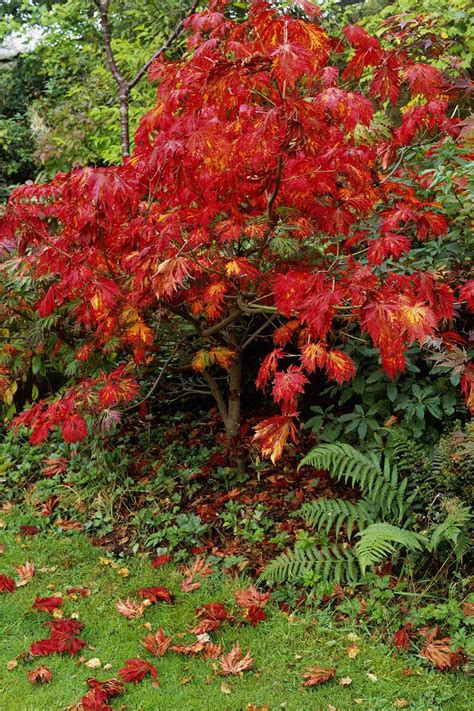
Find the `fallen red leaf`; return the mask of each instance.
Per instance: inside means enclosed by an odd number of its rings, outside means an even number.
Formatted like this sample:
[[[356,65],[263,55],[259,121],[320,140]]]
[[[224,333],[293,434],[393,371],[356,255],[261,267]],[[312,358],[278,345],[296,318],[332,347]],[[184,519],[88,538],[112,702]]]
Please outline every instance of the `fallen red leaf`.
[[[199,582],[195,582],[193,578],[194,577],[188,576],[183,580],[181,588],[183,592],[188,593],[186,592],[191,592],[201,587],[201,583]]]
[[[399,650],[403,649],[408,652],[409,646],[409,640],[413,633],[411,630],[413,625],[410,623],[405,626],[401,627],[393,636],[392,640],[395,645]]]
[[[4,575],[0,575],[0,592],[13,592],[15,589],[15,583],[13,579],[8,577]]]
[[[156,569],[165,564],[171,561],[171,557],[167,554],[163,554],[155,558],[151,563],[152,567]]]
[[[88,596],[91,594],[91,590],[89,587],[85,586],[78,586],[80,587],[75,587],[67,588],[66,592],[67,596],[78,595],[83,598]]]
[[[149,600],[153,603],[160,601],[164,601],[172,605],[173,600],[172,595],[170,591],[164,587],[156,586],[150,587],[145,587],[138,590],[139,597],[144,598]]]
[[[425,644],[421,649],[419,654],[432,663],[437,669],[441,671],[454,668],[459,664],[460,657],[459,650],[455,652],[451,652],[451,638],[447,637],[436,639],[440,629],[436,628],[422,628],[419,632],[425,639]]]
[[[258,624],[266,618],[266,613],[261,607],[257,605],[253,605],[246,610],[246,619],[252,626],[256,626]]]
[[[235,593],[235,597],[238,605],[242,608],[263,607],[269,600],[271,593],[260,593],[254,585],[250,585],[249,590],[241,590]]]
[[[312,686],[324,683],[334,677],[336,673],[336,669],[334,668],[325,669],[318,666],[314,666],[312,667],[308,667],[307,669],[301,676],[302,679],[306,679],[302,683],[303,686]]]
[[[63,603],[63,598],[58,596],[52,596],[50,597],[36,597],[33,605],[33,609],[40,611],[51,612],[56,609],[61,607]]]
[[[203,617],[210,620],[215,621],[223,621],[229,619],[227,611],[224,604],[219,602],[211,602],[204,605],[196,609],[196,613],[197,617]]]
[[[92,677],[87,679],[88,686],[92,689],[99,689],[103,691],[108,697],[113,697],[121,695],[125,692],[125,687],[122,681],[115,678],[111,678],[103,681],[100,681]]]
[[[39,532],[39,528],[37,526],[31,525],[21,525],[19,528],[19,532],[20,536],[35,536]]]
[[[143,679],[149,673],[155,681],[156,686],[158,683],[158,677],[156,668],[146,661],[139,659],[128,659],[118,673],[124,681],[131,683],[137,683]]]
[[[239,674],[244,671],[251,669],[253,667],[254,661],[250,656],[250,652],[249,650],[245,656],[242,655],[239,642],[228,654],[222,656],[220,660],[220,664],[223,675]]]
[[[172,637],[166,637],[162,628],[159,628],[155,635],[151,633],[143,638],[142,643],[147,651],[155,656],[160,657],[164,655],[172,641]]]
[[[113,711],[113,707],[108,704],[108,696],[106,692],[99,688],[92,688],[82,697],[81,701],[77,707],[77,711]]]
[[[47,666],[41,666],[36,669],[28,673],[28,678],[31,684],[43,683],[42,684],[51,682],[52,676],[52,672]]]
[[[209,619],[205,618],[199,622],[191,630],[192,633],[198,635],[203,634],[207,634],[215,631],[221,626],[221,622],[218,620]]]

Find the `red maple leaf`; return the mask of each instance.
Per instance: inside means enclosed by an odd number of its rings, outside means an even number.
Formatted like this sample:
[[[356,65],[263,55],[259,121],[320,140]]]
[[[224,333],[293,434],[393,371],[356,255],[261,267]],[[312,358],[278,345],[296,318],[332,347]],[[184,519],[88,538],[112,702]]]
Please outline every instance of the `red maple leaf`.
[[[334,677],[336,673],[336,668],[330,668],[326,669],[318,666],[314,666],[312,667],[308,667],[306,671],[301,675],[304,680],[302,683],[303,686],[313,686],[321,684],[326,682]]]
[[[234,675],[253,668],[254,660],[251,658],[249,650],[244,657],[238,642],[237,644],[228,654],[224,655],[220,658],[221,674],[226,675]]]
[[[0,574],[0,592],[13,592],[15,589],[15,583],[13,579],[6,576],[2,574],[1,576]]]
[[[49,683],[52,679],[52,672],[47,666],[41,666],[28,673],[28,680],[33,684],[42,683],[40,684]]]
[[[147,651],[155,656],[160,657],[165,654],[172,641],[172,637],[166,637],[162,627],[154,635],[151,633],[143,638],[142,643]]]
[[[159,685],[157,671],[155,667],[146,661],[135,658],[126,660],[123,667],[119,671],[118,673],[125,682],[133,683],[137,683],[143,679],[148,674],[150,674],[154,680],[154,685]]]
[[[153,568],[158,568],[167,563],[171,561],[171,557],[167,554],[162,554],[156,558],[152,560],[151,564]]]
[[[172,595],[169,590],[164,587],[156,586],[152,586],[150,587],[145,587],[138,590],[139,597],[148,599],[150,602],[155,603],[159,601],[164,601],[172,605],[173,599]]]
[[[41,597],[37,596],[33,605],[32,609],[39,611],[51,612],[61,607],[64,601],[62,597],[57,596],[45,597]]]

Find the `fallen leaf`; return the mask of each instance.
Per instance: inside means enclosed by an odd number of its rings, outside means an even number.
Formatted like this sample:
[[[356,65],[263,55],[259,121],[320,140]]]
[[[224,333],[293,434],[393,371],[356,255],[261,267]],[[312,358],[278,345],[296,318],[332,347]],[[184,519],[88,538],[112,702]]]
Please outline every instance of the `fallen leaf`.
[[[271,593],[260,593],[254,585],[250,585],[249,589],[245,590],[241,590],[235,593],[235,597],[238,605],[242,608],[263,607],[269,600]]]
[[[145,587],[138,590],[139,597],[148,599],[153,603],[160,601],[164,601],[172,605],[173,600],[171,592],[167,588],[158,586],[153,586],[151,587]]]
[[[302,686],[312,686],[321,684],[326,682],[334,677],[336,673],[336,668],[325,669],[318,666],[314,666],[312,667],[308,667],[304,673],[301,676],[301,678],[306,680],[302,682]]]
[[[3,555],[5,550],[5,548],[4,544],[0,544],[0,555]]]
[[[153,568],[157,568],[167,563],[171,560],[170,556],[166,554],[163,554],[152,560],[151,564]]]
[[[34,536],[38,534],[39,530],[40,529],[36,526],[32,525],[21,525],[19,528],[19,535],[22,536]]]
[[[463,613],[466,617],[474,617],[474,602],[466,602],[468,601],[461,603],[461,609]]]
[[[378,677],[374,674],[373,673],[367,672],[367,676],[369,680],[373,683],[377,682],[378,681]]]
[[[39,611],[51,612],[58,608],[62,606],[63,602],[63,598],[59,596],[53,596],[49,597],[36,597],[32,609]]]
[[[67,596],[73,599],[77,599],[78,594],[81,598],[86,597],[91,595],[91,589],[86,586],[75,587],[67,588],[66,592]]]
[[[203,657],[210,659],[217,659],[222,654],[222,649],[220,644],[216,644],[209,642],[204,646],[203,653]]]
[[[439,632],[438,627],[433,628],[422,628],[419,632],[425,639],[425,644],[420,651],[421,656],[431,662],[438,670],[442,671],[449,668],[454,668],[459,663],[459,652],[451,652],[451,638],[447,637],[436,639]]]
[[[144,603],[136,603],[127,598],[126,601],[118,600],[116,604],[116,608],[118,612],[124,616],[129,619],[136,619],[142,617],[144,613],[146,607]]]
[[[338,682],[340,686],[347,686],[353,683],[351,682],[353,681],[351,677],[342,677]]]
[[[13,592],[15,589],[15,583],[13,579],[4,575],[0,575],[0,592]]]
[[[360,648],[355,645],[352,645],[347,648],[347,654],[350,659],[355,659],[358,655],[360,652]]]
[[[41,666],[36,669],[28,673],[28,679],[32,684],[43,683],[41,684],[48,683],[52,680],[52,672],[47,666]]]
[[[224,604],[219,602],[212,602],[204,605],[196,609],[196,613],[197,617],[203,617],[210,620],[223,621],[229,619],[227,611]]]
[[[91,658],[91,659],[86,662],[85,662],[84,666],[91,669],[97,669],[101,667],[101,663],[100,659],[96,658]]]
[[[228,695],[232,693],[230,686],[226,681],[222,681],[220,687],[221,692],[224,694]]]
[[[87,681],[88,686],[92,689],[96,689],[100,690],[105,693],[107,697],[113,697],[121,695],[125,692],[125,687],[122,681],[115,678],[107,679],[103,681],[100,681],[94,678],[88,678]],[[104,671],[107,665],[104,665]]]
[[[158,677],[156,668],[146,661],[139,659],[129,659],[125,661],[124,666],[120,669],[118,673],[124,681],[132,683],[137,683],[143,679],[148,674],[150,674],[157,685],[158,683]]]
[[[190,656],[194,656],[200,653],[204,649],[205,645],[198,641],[190,645],[175,645],[170,648],[177,653],[186,655]]]
[[[28,561],[27,560],[24,564],[16,566],[15,570],[21,579],[21,583],[18,583],[23,585],[28,583],[35,574],[35,568],[34,564],[33,564]]]
[[[10,671],[17,667],[18,665],[18,661],[15,659],[14,659],[7,662],[6,665],[7,670]]]
[[[350,632],[347,636],[348,641],[352,643],[354,643],[358,642],[360,638],[359,637],[357,634]]]
[[[56,521],[56,526],[60,527],[64,531],[74,530],[81,531],[83,530],[83,524],[79,522],[70,520],[66,520],[59,517]]]
[[[184,578],[181,588],[183,592],[188,593],[186,592],[191,592],[200,588],[201,587],[201,583],[199,582],[195,582],[193,578],[191,576],[187,576],[189,577]]]
[[[172,641],[172,637],[166,637],[164,631],[160,627],[154,636],[152,633],[143,638],[142,643],[147,651],[157,657],[162,657],[166,652]]]
[[[220,660],[220,666],[224,675],[237,674],[250,669],[253,667],[254,661],[250,655],[250,651],[247,651],[246,655],[242,656],[241,648],[239,642],[235,646],[227,655],[223,655]]]
[[[118,575],[119,575],[124,578],[126,578],[129,576],[129,572],[128,568],[124,567],[123,567],[118,570]]]
[[[408,706],[409,704],[409,702],[404,698],[398,698],[393,702],[393,706],[397,708],[404,708]]]
[[[191,676],[189,677],[187,677],[180,680],[180,685],[185,685],[192,681],[193,677]]]

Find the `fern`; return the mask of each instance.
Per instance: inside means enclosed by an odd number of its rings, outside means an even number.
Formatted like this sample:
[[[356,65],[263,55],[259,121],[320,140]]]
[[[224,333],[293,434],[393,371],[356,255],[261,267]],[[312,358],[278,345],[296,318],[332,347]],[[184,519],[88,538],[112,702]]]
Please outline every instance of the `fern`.
[[[397,551],[397,544],[410,550],[422,550],[427,544],[427,539],[422,535],[385,522],[379,522],[370,525],[358,533],[359,540],[356,544],[354,548],[362,574],[370,566],[378,564],[388,556]]]
[[[287,581],[300,581],[309,575],[339,583],[345,582],[355,584],[360,576],[355,556],[351,549],[333,544],[319,548],[313,545],[304,548],[296,546],[293,551],[281,554],[267,565],[261,577],[265,580],[274,583],[281,583]]]
[[[469,548],[471,542],[470,537],[471,522],[473,517],[469,506],[462,504],[451,506],[445,519],[434,530],[431,536],[430,545],[430,550],[436,550],[444,542],[449,543],[453,549],[459,561]]]
[[[347,537],[350,541],[356,523],[359,528],[374,521],[374,513],[369,502],[363,501],[354,504],[343,499],[327,499],[323,498],[316,501],[304,504],[299,511],[294,514],[303,518],[306,524],[319,531],[324,530],[328,534],[333,527],[336,537],[345,523]]]

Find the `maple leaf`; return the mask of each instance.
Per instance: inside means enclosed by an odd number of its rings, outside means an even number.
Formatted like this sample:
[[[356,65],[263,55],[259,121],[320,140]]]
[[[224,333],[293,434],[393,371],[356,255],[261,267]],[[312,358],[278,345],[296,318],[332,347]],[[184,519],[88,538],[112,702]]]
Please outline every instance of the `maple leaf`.
[[[325,683],[326,682],[334,677],[336,673],[336,668],[325,669],[321,667],[317,666],[308,667],[306,671],[300,677],[305,680],[302,683],[303,686],[313,686]]]
[[[151,564],[154,569],[158,568],[167,563],[171,561],[171,557],[167,554],[162,554],[156,558],[152,560]]]
[[[216,659],[220,657],[222,653],[222,648],[220,644],[216,644],[209,642],[204,645],[203,654],[204,658],[209,659]]]
[[[113,707],[108,704],[108,695],[102,688],[91,688],[81,699],[81,701],[77,707],[78,711],[113,711]]]
[[[315,373],[316,367],[323,368],[326,361],[326,349],[324,344],[320,342],[316,343],[309,343],[303,346],[301,350],[301,361],[304,368],[308,373]]]
[[[151,587],[145,587],[138,590],[139,597],[145,598],[149,600],[153,603],[160,601],[164,601],[172,605],[173,601],[171,592],[167,589],[163,587],[157,586],[153,586]]]
[[[414,64],[409,64],[404,70],[404,77],[408,83],[413,95],[421,94],[429,100],[436,97],[442,92],[443,83],[443,78],[440,71],[435,67],[427,64],[419,63]]]
[[[143,638],[142,643],[146,650],[155,656],[160,657],[165,654],[172,641],[172,637],[166,637],[162,627],[154,635],[151,633]]]
[[[32,609],[39,611],[51,612],[61,607],[63,603],[63,598],[58,596],[44,597],[40,597],[36,596]]]
[[[352,359],[345,353],[336,349],[327,350],[325,362],[325,368],[329,377],[335,379],[340,384],[353,378],[356,372],[356,366]]]
[[[411,630],[413,626],[409,623],[398,630],[393,636],[392,640],[395,645],[399,650],[403,649],[407,652],[409,649],[409,644],[410,636],[414,633]]]
[[[39,531],[39,527],[32,525],[21,525],[19,528],[19,532],[20,536],[29,536],[31,537],[37,535]]]
[[[200,607],[196,609],[196,613],[197,617],[203,617],[209,620],[214,621],[223,621],[229,619],[228,613],[226,609],[224,604],[219,602],[210,602],[212,603],[207,603]]]
[[[87,425],[83,417],[79,414],[73,414],[63,421],[62,428],[62,436],[65,441],[71,443],[83,441],[88,435]]]
[[[170,648],[177,653],[182,654],[189,656],[194,656],[200,653],[205,649],[205,643],[197,641],[189,645],[175,645]]]
[[[296,428],[293,420],[297,413],[289,415],[274,416],[259,423],[255,428],[254,442],[259,443],[263,456],[269,456],[274,464],[282,456],[284,447],[289,439],[296,441]]]
[[[48,667],[44,666],[40,666],[28,673],[28,680],[34,685],[38,683],[44,684],[45,683],[49,683],[52,679],[52,672]]]
[[[253,668],[254,660],[251,658],[249,650],[244,657],[238,642],[233,649],[227,654],[222,656],[220,659],[221,674],[226,675],[234,675]]]
[[[471,280],[464,284],[459,291],[459,297],[460,301],[465,300],[469,308],[474,312],[474,280]]]
[[[290,365],[286,371],[281,371],[276,373],[274,378],[273,395],[275,402],[292,403],[297,399],[298,395],[304,392],[304,387],[310,381],[303,373],[301,369],[296,366]]]
[[[15,589],[15,583],[13,579],[1,574],[0,577],[0,592],[13,592]]]
[[[140,618],[143,616],[146,606],[143,602],[141,603],[136,603],[127,598],[126,601],[118,600],[116,604],[116,607],[119,613],[129,619],[135,619]]]
[[[439,632],[437,627],[429,629],[425,628],[418,631],[425,639],[425,644],[421,649],[419,654],[432,663],[435,667],[441,671],[456,667],[459,661],[459,653],[451,651],[451,637],[436,638]]]
[[[181,587],[182,592],[188,593],[198,589],[201,587],[201,583],[193,580],[195,579],[191,576],[187,576],[183,579]]]
[[[253,626],[255,626],[265,619],[266,617],[265,611],[258,605],[252,605],[251,607],[247,608],[245,616],[247,621]]]
[[[156,668],[148,662],[135,658],[126,660],[123,667],[117,672],[125,682],[133,683],[137,683],[143,679],[148,674],[150,674],[154,680],[154,685],[158,685],[158,676]]]
[[[121,695],[125,692],[125,687],[122,681],[115,678],[112,678],[100,681],[92,677],[87,679],[88,686],[92,689],[99,689],[107,695],[107,697],[113,697]]]
[[[26,583],[34,576],[35,572],[35,568],[34,564],[33,564],[28,561],[27,560],[24,564],[16,566],[15,570],[20,578]]]
[[[196,625],[191,629],[192,633],[197,635],[210,633],[218,629],[221,625],[221,621],[214,619],[209,619],[205,618]]]
[[[268,383],[270,379],[275,373],[278,366],[278,361],[284,354],[283,350],[280,347],[271,351],[265,358],[261,364],[256,382],[257,388],[264,389]]]
[[[261,593],[252,583],[247,590],[245,589],[235,592],[235,596],[238,606],[244,609],[249,609],[255,607],[262,607],[266,605],[270,598],[271,592]]]

